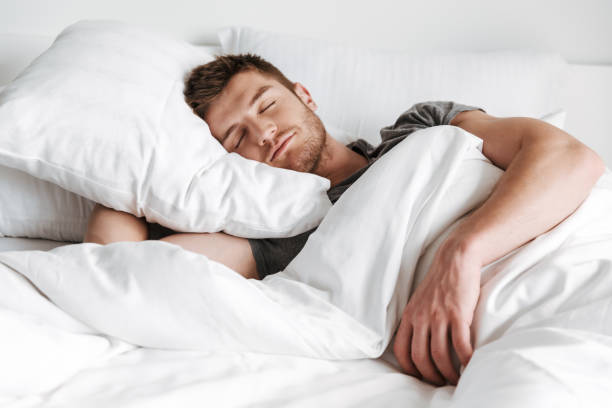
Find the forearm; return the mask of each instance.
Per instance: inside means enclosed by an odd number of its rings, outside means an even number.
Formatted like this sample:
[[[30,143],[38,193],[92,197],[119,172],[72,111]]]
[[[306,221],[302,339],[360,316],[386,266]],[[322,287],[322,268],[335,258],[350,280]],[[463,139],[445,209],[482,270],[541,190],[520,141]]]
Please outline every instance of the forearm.
[[[566,218],[581,204],[605,169],[603,162],[595,153],[560,130],[556,133],[537,138],[525,138],[523,145],[504,173],[489,198],[458,227],[449,239],[462,242],[462,246],[479,258],[482,265],[486,265],[550,229]]]
[[[128,213],[114,210],[103,206],[97,203],[89,218],[87,229],[83,242],[92,242],[104,245],[109,243],[121,241],[139,241],[146,240],[148,236],[147,226],[145,220]]]

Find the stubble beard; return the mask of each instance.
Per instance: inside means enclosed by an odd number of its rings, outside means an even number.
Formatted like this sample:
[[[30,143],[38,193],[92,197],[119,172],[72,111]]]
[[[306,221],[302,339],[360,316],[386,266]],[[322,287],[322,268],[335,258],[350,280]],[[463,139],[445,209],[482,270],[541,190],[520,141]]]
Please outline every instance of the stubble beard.
[[[326,140],[326,131],[322,122],[318,116],[306,106],[304,104],[304,114],[302,124],[302,128],[305,132],[306,139],[302,148],[296,161],[294,170],[304,172],[311,173],[315,172],[320,163]]]

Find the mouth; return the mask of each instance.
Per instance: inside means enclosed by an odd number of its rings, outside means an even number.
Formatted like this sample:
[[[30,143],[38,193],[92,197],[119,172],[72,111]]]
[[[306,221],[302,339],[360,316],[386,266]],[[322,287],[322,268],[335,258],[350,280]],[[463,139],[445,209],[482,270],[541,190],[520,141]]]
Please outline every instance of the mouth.
[[[273,161],[283,153],[287,148],[289,144],[295,133],[296,132],[291,132],[280,141],[277,146],[275,146],[273,153],[269,161]]]

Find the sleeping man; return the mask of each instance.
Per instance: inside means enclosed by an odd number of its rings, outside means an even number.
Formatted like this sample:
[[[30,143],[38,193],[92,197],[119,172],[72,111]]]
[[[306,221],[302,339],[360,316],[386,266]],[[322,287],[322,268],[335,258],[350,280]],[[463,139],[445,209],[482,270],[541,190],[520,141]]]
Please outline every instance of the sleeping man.
[[[456,384],[459,377],[452,364],[451,349],[455,351],[462,365],[466,366],[472,354],[470,327],[480,291],[480,269],[550,229],[570,215],[583,201],[606,168],[598,155],[564,131],[539,120],[519,117],[499,118],[487,114],[483,109],[451,102],[428,102],[417,104],[400,115],[395,123],[381,130],[382,142],[376,147],[361,139],[344,146],[330,135],[315,112],[317,105],[303,84],[290,81],[275,67],[256,55],[223,55],[192,71],[185,88],[186,101],[197,115],[207,122],[213,135],[227,150],[272,166],[317,174],[330,180],[331,187],[327,192],[332,204],[379,158],[416,130],[437,125],[459,126],[483,140],[483,154],[505,172],[487,200],[466,218],[446,239],[437,252],[425,278],[415,290],[404,310],[393,344],[394,354],[405,373],[437,385]],[[267,275],[283,270],[300,251],[314,229],[293,237],[278,239],[246,239],[222,233],[178,233],[123,212],[115,211],[97,204],[91,216],[84,241],[105,244],[117,241],[160,239],[202,254],[233,269],[247,278],[262,279]]]

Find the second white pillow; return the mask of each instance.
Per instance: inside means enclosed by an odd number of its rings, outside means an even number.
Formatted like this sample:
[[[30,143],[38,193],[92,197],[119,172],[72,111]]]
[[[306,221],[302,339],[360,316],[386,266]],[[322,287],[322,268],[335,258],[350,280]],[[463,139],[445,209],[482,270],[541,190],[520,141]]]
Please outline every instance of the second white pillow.
[[[318,113],[332,135],[343,141],[362,138],[375,145],[380,142],[379,129],[393,122],[399,115],[415,103],[440,100],[453,101],[484,108],[489,114],[496,116],[518,116],[539,117],[558,108],[560,104],[560,91],[566,64],[559,55],[527,52],[439,53],[417,54],[400,51],[393,52],[346,46],[336,43],[265,31],[247,27],[231,27],[218,32],[223,53],[256,53],[276,66],[291,80],[303,83],[310,91],[320,108]]]

